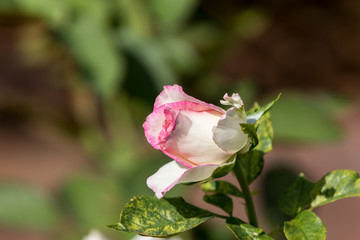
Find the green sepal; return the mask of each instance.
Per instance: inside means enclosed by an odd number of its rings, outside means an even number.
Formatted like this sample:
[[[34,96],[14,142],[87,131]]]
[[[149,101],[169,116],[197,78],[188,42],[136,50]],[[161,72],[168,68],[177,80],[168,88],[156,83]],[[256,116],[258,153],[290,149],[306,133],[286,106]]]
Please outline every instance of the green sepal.
[[[281,93],[280,93],[275,100],[274,100],[270,102],[264,106],[260,107],[257,103],[255,103],[253,108],[250,109],[247,113],[247,123],[252,124],[259,120],[259,119],[271,109],[281,96]]]
[[[243,195],[241,191],[236,187],[230,183],[229,182],[216,180],[217,181],[213,181],[205,182],[200,185],[203,191],[205,192],[209,192],[226,194],[233,195],[231,196],[243,197]]]
[[[136,196],[127,203],[120,214],[120,223],[109,225],[108,227],[114,230],[126,232],[135,232],[141,235],[156,237],[165,237],[177,234],[189,230],[214,217],[212,213],[185,202],[182,197],[172,198],[167,198],[157,199],[156,197],[142,196]]]
[[[281,211],[288,215],[293,217],[310,204],[311,200],[311,192],[315,184],[312,182],[306,179],[303,174],[300,174],[300,175],[292,186],[291,186],[280,196],[279,201],[279,207]]]
[[[285,235],[288,240],[325,240],[326,236],[326,229],[320,218],[316,214],[309,210],[306,210],[301,212],[292,220],[285,223],[284,227],[284,231]]]
[[[226,220],[226,226],[233,232],[237,239],[242,240],[271,240],[274,239],[264,233],[262,229],[258,228],[255,227],[240,220],[241,219],[231,217]]]
[[[235,154],[232,156],[223,164],[214,171],[211,178],[212,179],[220,178],[227,175],[233,168],[235,164],[236,158],[236,154]]]
[[[259,142],[257,134],[258,126],[257,124],[241,123],[240,126],[241,126],[241,130],[246,134],[252,139],[252,144],[251,149],[257,146]]]
[[[352,170],[336,170],[327,174],[321,179],[317,182],[312,192],[312,196],[311,209],[318,207],[323,205],[343,198],[352,197],[360,197],[360,182],[358,173]]]
[[[206,194],[205,196],[204,194],[203,200],[208,203],[218,207],[225,211],[227,213],[231,216],[232,216],[233,207],[233,203],[232,199],[228,196],[222,193],[215,193],[217,194],[210,195]]]

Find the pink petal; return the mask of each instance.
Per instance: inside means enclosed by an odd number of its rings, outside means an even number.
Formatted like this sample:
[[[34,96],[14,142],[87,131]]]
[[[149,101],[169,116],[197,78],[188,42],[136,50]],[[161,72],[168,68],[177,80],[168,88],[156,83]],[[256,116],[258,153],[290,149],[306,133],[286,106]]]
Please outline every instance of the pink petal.
[[[159,145],[171,132],[171,131],[175,126],[175,121],[176,117],[174,112],[173,112],[169,109],[165,109],[165,107],[163,107],[153,111],[150,115],[147,116],[146,120],[143,125],[145,135],[149,143],[156,149],[160,149],[160,145]]]
[[[147,179],[147,184],[149,188],[153,190],[158,198],[162,198],[166,192],[167,192],[172,188],[178,183],[185,183],[196,182],[200,181],[205,180],[211,177],[215,169],[219,167],[219,165],[202,165],[190,168],[188,168],[179,163],[174,161],[168,163],[163,166],[154,174]]]
[[[181,86],[174,84],[176,85],[170,85],[164,86],[164,90],[160,93],[158,97],[156,98],[154,106],[154,110],[165,104],[184,101],[192,102],[201,104],[207,106],[207,107],[219,112],[224,113],[224,110],[219,107],[215,106],[216,105],[206,103],[186,94],[183,90]]]

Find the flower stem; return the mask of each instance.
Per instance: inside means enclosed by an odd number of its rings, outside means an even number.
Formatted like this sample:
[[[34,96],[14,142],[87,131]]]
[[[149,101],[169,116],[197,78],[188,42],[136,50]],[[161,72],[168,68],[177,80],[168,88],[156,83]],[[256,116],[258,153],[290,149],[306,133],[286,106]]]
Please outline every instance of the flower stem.
[[[246,207],[246,211],[249,221],[249,223],[253,226],[258,227],[258,223],[256,214],[253,201],[247,180],[245,178],[244,174],[244,170],[238,159],[237,158],[235,165],[233,169],[235,175],[240,185],[242,192],[244,196]]]

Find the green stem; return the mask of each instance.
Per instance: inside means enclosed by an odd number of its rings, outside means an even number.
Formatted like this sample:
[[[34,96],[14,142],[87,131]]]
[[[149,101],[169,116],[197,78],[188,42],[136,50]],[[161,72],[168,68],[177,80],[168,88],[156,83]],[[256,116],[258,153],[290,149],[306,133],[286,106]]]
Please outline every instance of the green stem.
[[[235,164],[234,168],[233,169],[235,175],[240,185],[242,192],[244,196],[246,207],[246,211],[249,221],[249,223],[253,226],[258,227],[258,223],[256,214],[253,201],[247,180],[245,178],[244,174],[244,170],[238,159]]]
[[[270,233],[268,235],[272,237],[278,234],[283,232],[283,226],[281,226],[275,229]]]

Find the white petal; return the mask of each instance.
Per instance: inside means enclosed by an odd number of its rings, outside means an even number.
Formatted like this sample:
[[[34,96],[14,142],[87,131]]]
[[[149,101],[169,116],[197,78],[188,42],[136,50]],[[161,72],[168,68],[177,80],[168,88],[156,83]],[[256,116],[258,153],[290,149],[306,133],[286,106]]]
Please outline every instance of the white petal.
[[[175,129],[168,138],[164,146],[163,150],[176,157],[185,161],[192,163],[192,165],[215,164],[222,164],[232,155],[220,149],[214,141],[212,129],[216,126],[220,118],[220,116],[206,112],[181,111],[178,116]]]
[[[246,143],[244,146],[239,152],[241,154],[245,153],[249,151],[252,144],[252,138],[250,138],[249,135]]]
[[[84,237],[83,240],[106,240],[108,239],[104,237],[101,233],[101,232],[95,229],[92,229],[87,236]]]
[[[186,171],[183,176],[180,180],[179,183],[186,183],[197,182],[205,180],[211,177],[213,173],[220,165],[217,165],[210,164],[206,165],[202,165],[193,167]]]
[[[175,161],[173,161],[166,164],[159,169],[155,174],[151,176],[147,179],[147,183],[148,187],[152,189],[155,193],[158,198],[162,198],[167,191],[168,191],[178,183],[182,183],[195,182],[201,181],[211,177],[211,176],[215,169],[219,167],[218,165],[207,165],[197,166],[192,168],[188,168],[179,163]]]
[[[216,127],[213,128],[213,138],[215,143],[223,150],[231,154],[236,153],[244,147],[248,141],[248,136],[242,132],[240,124],[242,123],[246,123],[246,117],[244,118],[242,114],[238,112],[238,110],[234,107],[227,110],[226,113],[218,123]]]
[[[153,190],[158,198],[162,198],[163,197],[165,192],[169,191],[173,186],[175,186],[180,179],[183,175],[189,168],[188,168],[181,164],[175,161],[173,161],[168,163],[163,166],[154,174],[147,179],[147,184],[149,188]]]

